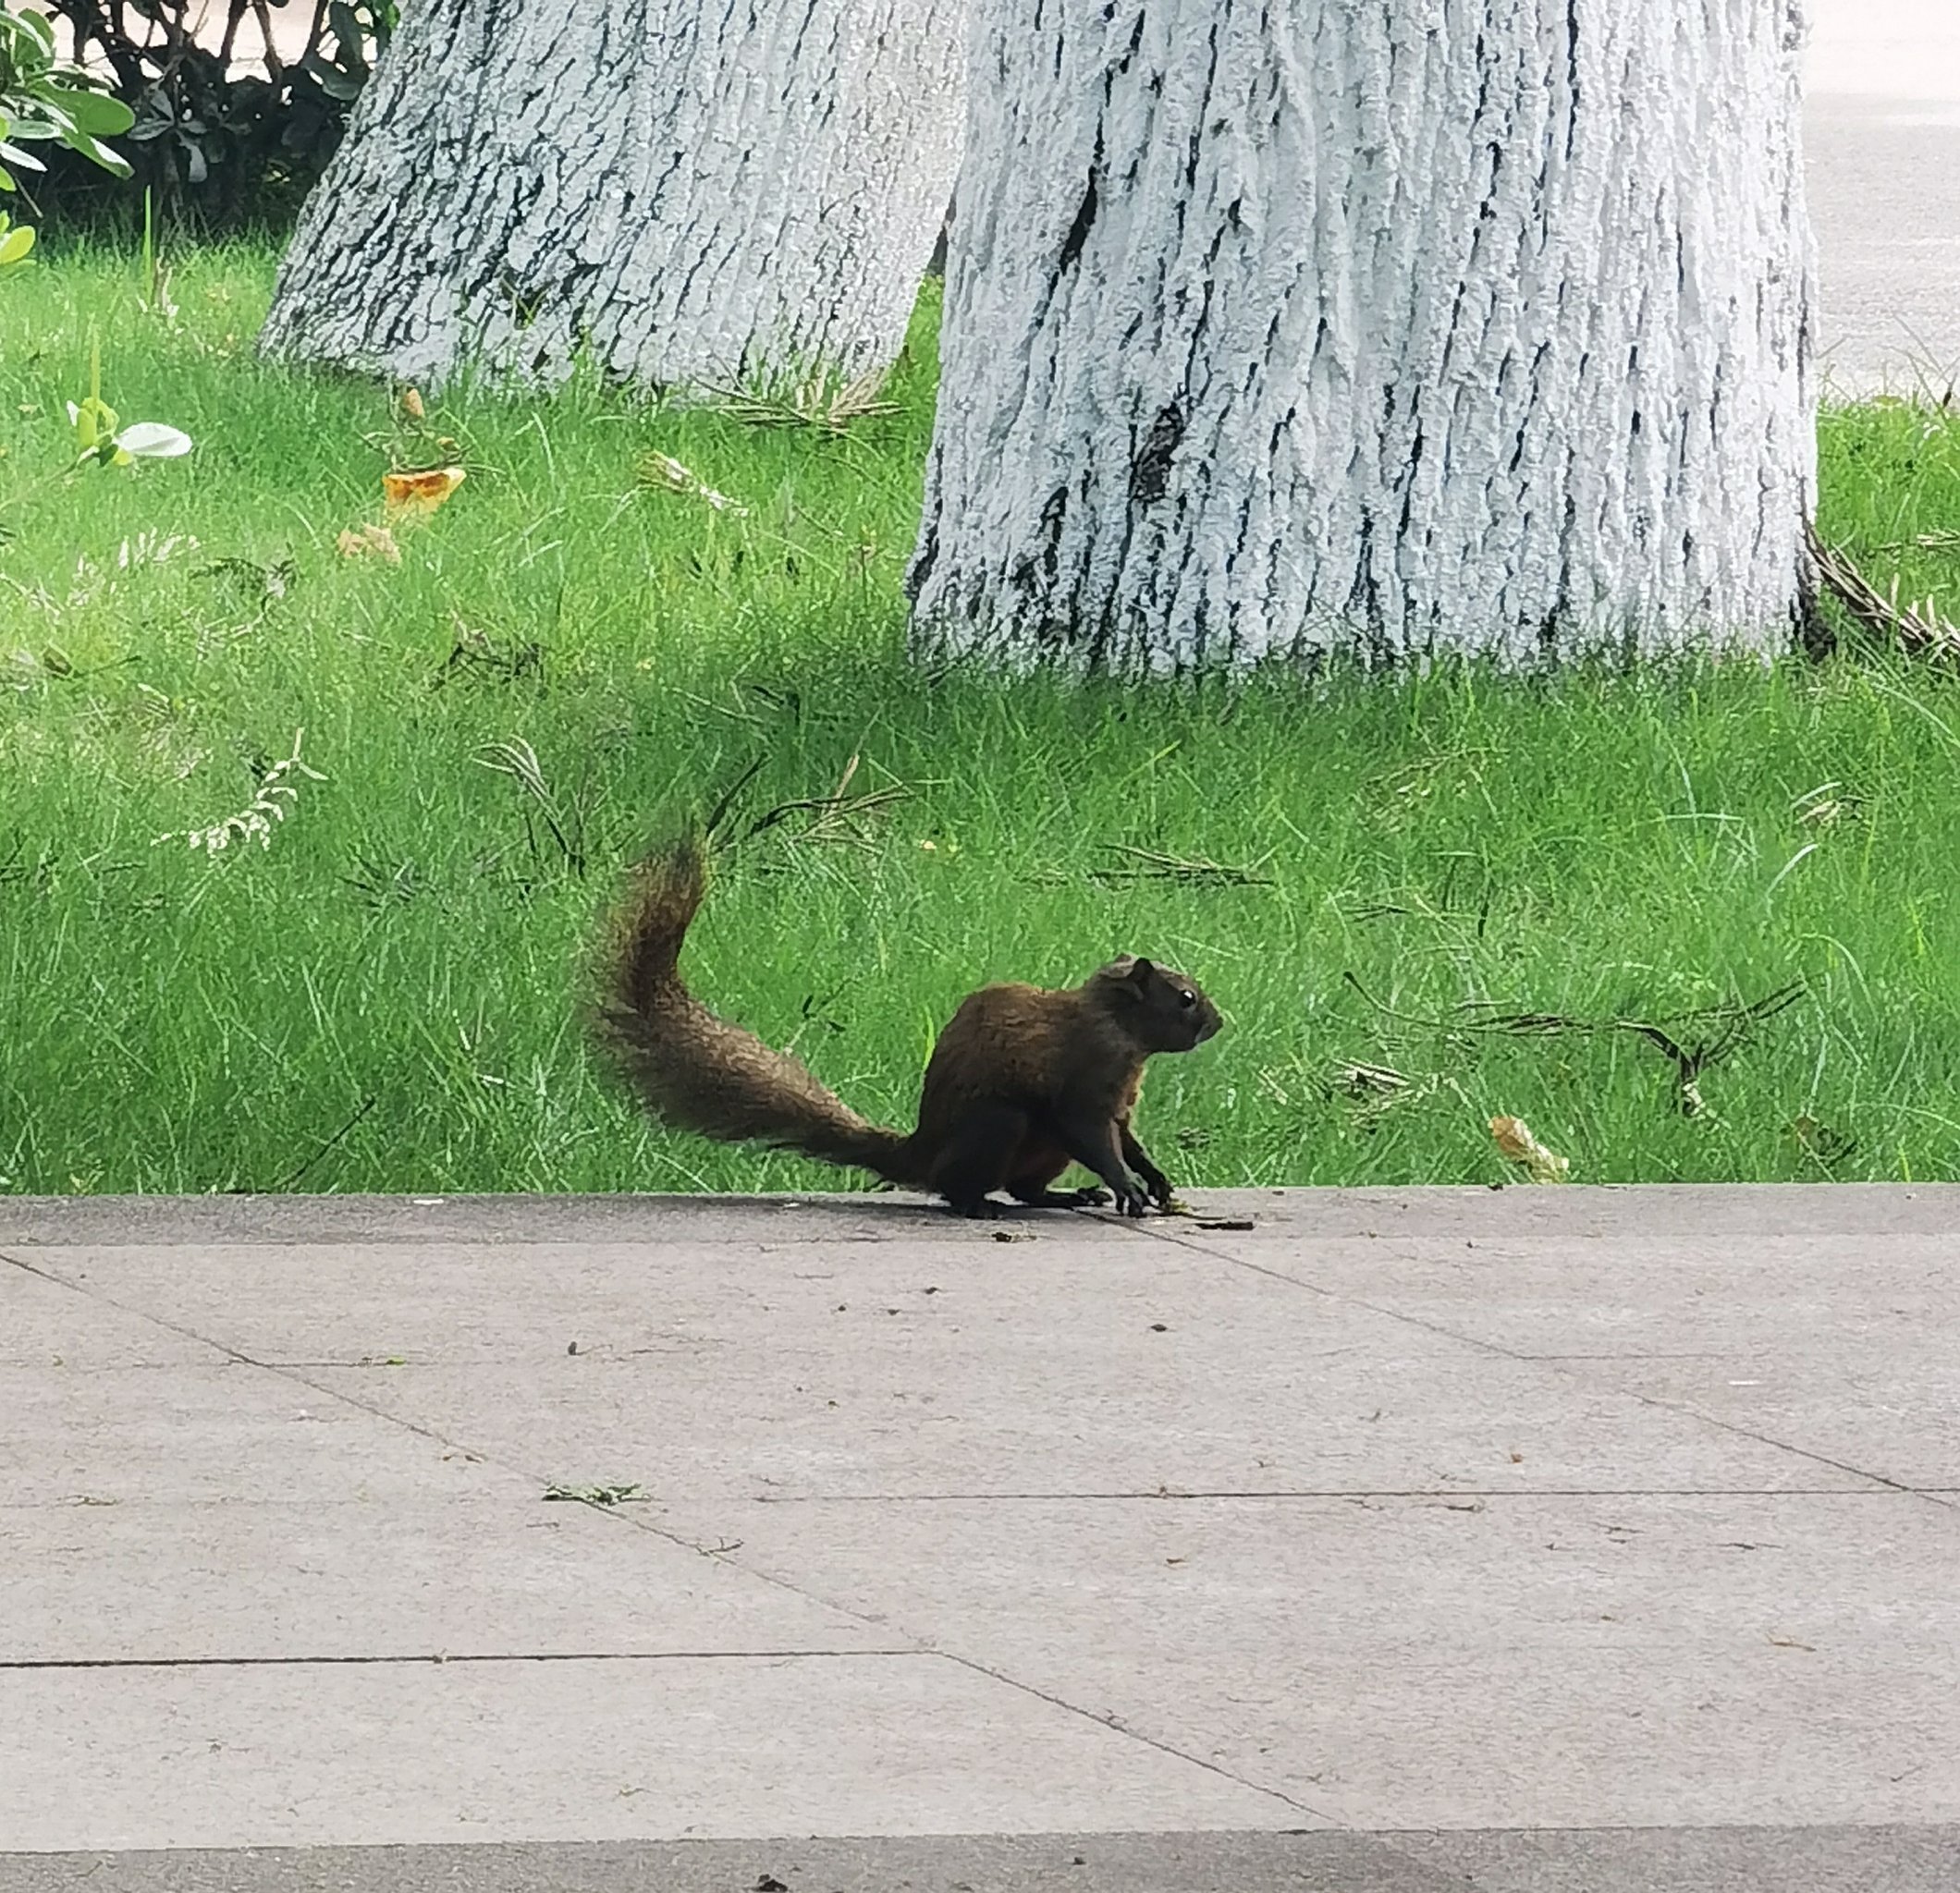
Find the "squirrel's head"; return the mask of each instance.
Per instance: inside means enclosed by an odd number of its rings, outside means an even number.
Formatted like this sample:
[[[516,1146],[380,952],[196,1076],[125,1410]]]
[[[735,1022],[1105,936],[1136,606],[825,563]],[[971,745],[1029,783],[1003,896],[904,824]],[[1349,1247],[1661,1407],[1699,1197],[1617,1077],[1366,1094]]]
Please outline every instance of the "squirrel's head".
[[[1190,1050],[1219,1032],[1222,1022],[1217,1008],[1189,976],[1141,958],[1124,955],[1097,971],[1091,980],[1133,1039],[1149,1052]]]

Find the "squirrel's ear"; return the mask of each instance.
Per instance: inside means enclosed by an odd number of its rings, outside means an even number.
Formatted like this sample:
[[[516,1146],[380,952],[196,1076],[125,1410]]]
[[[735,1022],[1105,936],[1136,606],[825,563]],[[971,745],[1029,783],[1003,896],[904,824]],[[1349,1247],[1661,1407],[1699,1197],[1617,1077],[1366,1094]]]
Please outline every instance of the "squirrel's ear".
[[[1131,982],[1140,987],[1145,985],[1154,975],[1156,971],[1152,962],[1146,959],[1138,958],[1131,964],[1127,976]]]

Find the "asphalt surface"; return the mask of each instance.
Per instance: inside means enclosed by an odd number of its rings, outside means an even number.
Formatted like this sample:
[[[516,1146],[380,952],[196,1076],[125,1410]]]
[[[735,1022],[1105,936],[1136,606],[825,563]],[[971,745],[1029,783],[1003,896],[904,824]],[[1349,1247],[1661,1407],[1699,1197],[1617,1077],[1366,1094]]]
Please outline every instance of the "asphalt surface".
[[[1819,246],[1821,289],[1820,332],[1827,391],[1843,397],[1885,392],[1939,400],[1960,375],[1960,7],[1952,0],[1808,0],[1804,9],[1812,29],[1806,67],[1808,190]]]
[[[1844,1188],[1193,1193],[1196,1216],[1145,1223],[1034,1212],[982,1227],[882,1199],[0,1200],[0,1889],[613,1888],[1343,1888],[1826,1893],[1960,1885],[1960,1189]]]
[[[1808,190],[1819,250],[1821,356],[1827,395],[1842,397],[1886,393],[1941,400],[1960,382],[1960,98],[1917,100],[1846,94],[1813,94],[1806,115]]]

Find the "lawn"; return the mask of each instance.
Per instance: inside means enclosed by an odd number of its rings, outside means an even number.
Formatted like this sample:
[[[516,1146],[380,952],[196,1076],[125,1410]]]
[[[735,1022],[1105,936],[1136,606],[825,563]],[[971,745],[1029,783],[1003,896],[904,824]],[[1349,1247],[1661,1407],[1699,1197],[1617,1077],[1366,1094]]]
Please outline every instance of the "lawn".
[[[1472,675],[1124,692],[915,674],[905,663],[902,590],[934,397],[929,305],[889,393],[898,409],[831,436],[657,410],[594,387],[521,403],[461,391],[406,421],[385,389],[261,366],[250,346],[270,287],[270,256],[248,247],[186,253],[157,311],[132,261],[100,250],[49,254],[0,300],[0,1189],[19,1191],[298,1190],[432,1191],[839,1187],[851,1179],[787,1157],[721,1149],[651,1129],[595,1073],[576,1022],[584,949],[626,859],[677,813],[735,789],[729,849],[689,950],[691,978],[710,1003],[801,1053],[861,1110],[907,1122],[930,1038],[964,991],[995,977],[1070,983],[1119,949],[1159,956],[1201,979],[1229,1019],[1210,1045],[1154,1066],[1138,1128],[1180,1186],[1500,1181],[1489,1116],[1517,1114],[1586,1181],[1960,1176],[1960,684],[1891,654],[1529,684]],[[1960,545],[1885,549],[1960,526],[1960,418],[1880,405],[1826,415],[1823,527],[1880,574],[1960,608]],[[92,331],[114,406],[190,432],[191,458],[59,478],[67,401],[85,393]],[[447,436],[470,475],[443,511],[399,535],[400,564],[340,552],[340,533],[377,520],[389,456],[434,458]],[[271,837],[210,853],[183,838],[250,806],[305,732]],[[1669,1035],[1728,1044],[1685,1112],[1676,1059],[1625,1024],[1712,1009]],[[742,512],[643,479],[648,454],[668,454]],[[1734,1009],[1796,988],[1781,1011],[1740,1026]]]

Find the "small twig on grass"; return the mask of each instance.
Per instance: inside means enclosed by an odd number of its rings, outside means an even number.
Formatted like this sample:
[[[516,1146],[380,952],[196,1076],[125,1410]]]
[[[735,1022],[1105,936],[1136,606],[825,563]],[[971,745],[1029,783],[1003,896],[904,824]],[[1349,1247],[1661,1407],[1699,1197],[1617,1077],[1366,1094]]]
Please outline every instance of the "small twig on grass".
[[[1942,551],[1960,551],[1960,531],[1940,531],[1917,535],[1909,540],[1890,542],[1878,546],[1876,550],[1883,554],[1893,555],[1911,550]]]
[[[325,1156],[339,1144],[378,1103],[378,1094],[369,1096],[333,1135],[320,1144],[310,1157],[275,1187],[275,1193],[282,1193],[295,1188]]]
[[[512,683],[530,677],[544,680],[544,651],[537,641],[524,641],[504,649],[482,630],[457,622],[457,638],[448,654],[431,678],[430,689],[440,689],[457,676],[467,674],[486,674]]]
[[[1495,1033],[1512,1036],[1549,1036],[1565,1033],[1629,1032],[1654,1045],[1676,1066],[1677,1101],[1684,1116],[1699,1116],[1705,1107],[1698,1087],[1700,1077],[1741,1050],[1758,1026],[1795,1004],[1807,989],[1798,981],[1754,1001],[1696,1009],[1655,1021],[1621,1017],[1592,1020],[1548,1012],[1501,1013],[1485,1008],[1464,1007],[1466,1016],[1454,1020],[1423,1019],[1400,1012],[1375,998],[1350,971],[1342,978],[1376,1011],[1399,1021],[1453,1035]],[[1692,1038],[1684,1028],[1700,1029]]]
[[[1431,1072],[1414,1078],[1389,1067],[1340,1057],[1325,1067],[1321,1088],[1326,1095],[1344,1101],[1351,1108],[1356,1127],[1370,1132],[1393,1110],[1427,1102],[1447,1093],[1467,1109],[1471,1101],[1459,1082],[1447,1073]],[[1284,1093],[1269,1073],[1262,1075],[1262,1085],[1268,1094],[1283,1101]]]
[[[706,485],[689,469],[670,456],[655,451],[643,456],[636,471],[640,485],[699,497],[713,510],[729,512],[734,515],[745,515],[749,509],[726,495]]]
[[[741,792],[762,769],[765,758],[758,756],[735,780],[717,800],[704,824],[704,832],[711,840],[716,837]]]
[[[1103,851],[1121,858],[1116,861],[1074,871],[1047,865],[1028,871],[1024,878],[1039,885],[1063,886],[1083,876],[1104,885],[1132,885],[1147,882],[1165,882],[1194,887],[1270,886],[1273,879],[1261,872],[1269,856],[1248,866],[1225,864],[1201,858],[1187,859],[1121,844],[1110,844]]]
[[[1121,844],[1111,844],[1105,851],[1122,858],[1122,864],[1090,868],[1091,877],[1107,885],[1158,879],[1194,886],[1265,886],[1274,885],[1270,876],[1259,873],[1268,857],[1248,867],[1223,864],[1201,858],[1187,859]]]
[[[17,833],[12,848],[0,857],[0,886],[31,882],[38,885],[44,885],[55,863],[57,856],[43,845],[32,862],[25,861],[26,836]]]
[[[748,825],[741,839],[752,839],[799,813],[812,817],[795,839],[815,843],[840,843],[867,848],[871,841],[864,827],[865,819],[909,797],[912,789],[900,783],[851,796],[847,791],[861,761],[855,754],[848,762],[836,789],[827,796],[790,800],[766,812]]]
[[[1940,616],[1934,600],[1929,597],[1921,604],[1901,605],[1898,599],[1899,578],[1894,574],[1889,595],[1879,592],[1863,575],[1845,549],[1825,544],[1813,523],[1807,525],[1807,547],[1819,579],[1827,591],[1864,630],[1913,654],[1960,661],[1960,629]]]

